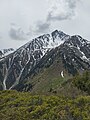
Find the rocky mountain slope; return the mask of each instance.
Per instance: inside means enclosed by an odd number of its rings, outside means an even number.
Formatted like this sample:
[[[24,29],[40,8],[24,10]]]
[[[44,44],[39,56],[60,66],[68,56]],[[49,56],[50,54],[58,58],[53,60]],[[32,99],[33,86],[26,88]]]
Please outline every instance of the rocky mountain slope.
[[[9,49],[4,49],[0,50],[0,59],[2,59],[8,55],[14,52],[14,49],[12,48],[7,48]]]
[[[47,93],[48,91],[52,91],[54,92],[60,89],[61,85],[68,81],[68,79],[70,79],[75,75],[78,73],[82,73],[87,70],[90,70],[90,58],[89,60],[90,45],[87,41],[83,39],[79,36],[72,36],[62,44],[59,46],[49,51],[40,61],[30,72],[27,76],[26,81],[21,82],[14,88],[20,91],[24,90],[25,91],[29,91],[37,93],[41,93],[42,92]]]
[[[90,68],[90,43],[86,40],[79,36],[70,36],[66,34],[61,31],[56,30],[50,34],[46,34],[38,37],[29,42],[11,54],[7,56],[7,57],[0,60],[0,89],[5,89],[3,90],[10,89],[19,89],[21,84],[23,85],[24,81],[29,81],[33,79],[38,75],[42,73],[44,75],[45,70],[50,72],[50,70],[55,73],[55,74],[63,79],[66,77],[71,75],[71,76],[76,74],[79,70],[79,72],[83,72],[85,70],[89,70]],[[51,74],[53,77],[54,73],[53,72],[53,75]],[[47,75],[43,77],[45,78]]]

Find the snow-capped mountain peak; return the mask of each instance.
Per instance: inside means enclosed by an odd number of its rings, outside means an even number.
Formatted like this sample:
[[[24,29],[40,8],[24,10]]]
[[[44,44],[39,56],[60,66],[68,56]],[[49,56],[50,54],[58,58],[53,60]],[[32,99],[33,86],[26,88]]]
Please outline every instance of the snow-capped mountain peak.
[[[37,41],[37,39],[39,43],[41,43],[43,48],[51,48],[51,49],[56,47],[63,43],[64,43],[65,40],[69,37],[70,37],[70,36],[66,34],[61,31],[56,30],[54,31],[50,34],[45,34],[36,38],[32,41],[30,42]]]
[[[49,34],[45,34],[38,37],[30,41],[15,51],[11,54],[7,56],[0,59],[0,66],[1,66],[0,70],[3,77],[2,81],[3,88],[4,90],[8,89],[12,89],[19,84],[19,82],[25,79],[28,74],[31,75],[33,71],[33,69],[35,69],[40,61],[48,54],[49,54],[48,56],[49,58],[45,60],[51,60],[50,56],[49,55],[51,54],[50,51],[59,49],[60,47],[60,53],[59,57],[61,54],[61,60],[62,58],[66,67],[67,64],[67,67],[71,65],[76,65],[75,68],[76,66],[75,70],[77,70],[77,68],[81,68],[81,60],[84,67],[82,68],[84,69],[88,68],[89,70],[90,64],[89,65],[90,59],[90,43],[86,40],[81,37],[76,35],[72,36],[70,36],[61,31],[56,30]],[[1,50],[0,54],[3,55],[3,53]],[[72,70],[68,68],[68,71],[70,71]],[[58,51],[54,52],[57,53],[58,53]],[[13,51],[12,49],[9,50]],[[52,56],[54,56],[53,54]]]

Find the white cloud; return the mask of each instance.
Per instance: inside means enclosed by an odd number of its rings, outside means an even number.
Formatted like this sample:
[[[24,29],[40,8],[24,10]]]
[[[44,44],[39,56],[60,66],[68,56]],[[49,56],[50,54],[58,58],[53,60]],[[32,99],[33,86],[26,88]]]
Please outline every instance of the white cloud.
[[[56,20],[65,20],[73,18],[76,14],[76,8],[77,2],[80,0],[48,0],[49,6],[48,15],[47,16],[47,20],[51,20],[49,21]]]

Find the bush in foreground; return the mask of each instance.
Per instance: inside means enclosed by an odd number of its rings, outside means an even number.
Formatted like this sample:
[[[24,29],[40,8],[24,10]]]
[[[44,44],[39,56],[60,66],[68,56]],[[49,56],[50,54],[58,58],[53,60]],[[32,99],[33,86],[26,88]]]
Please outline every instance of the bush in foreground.
[[[35,95],[31,95],[30,93],[26,92],[8,91],[1,91],[0,94],[0,119],[3,120],[90,120],[90,96],[80,96],[74,99],[64,98],[66,97],[53,96]]]

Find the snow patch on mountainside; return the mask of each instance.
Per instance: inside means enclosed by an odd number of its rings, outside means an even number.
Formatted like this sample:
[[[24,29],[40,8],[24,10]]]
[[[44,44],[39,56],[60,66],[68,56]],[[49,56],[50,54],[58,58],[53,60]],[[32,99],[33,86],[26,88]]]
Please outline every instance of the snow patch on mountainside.
[[[62,70],[61,75],[61,77],[64,78],[64,72]]]
[[[83,56],[80,58],[83,60],[89,61],[89,60],[83,52],[81,50],[81,52]]]

